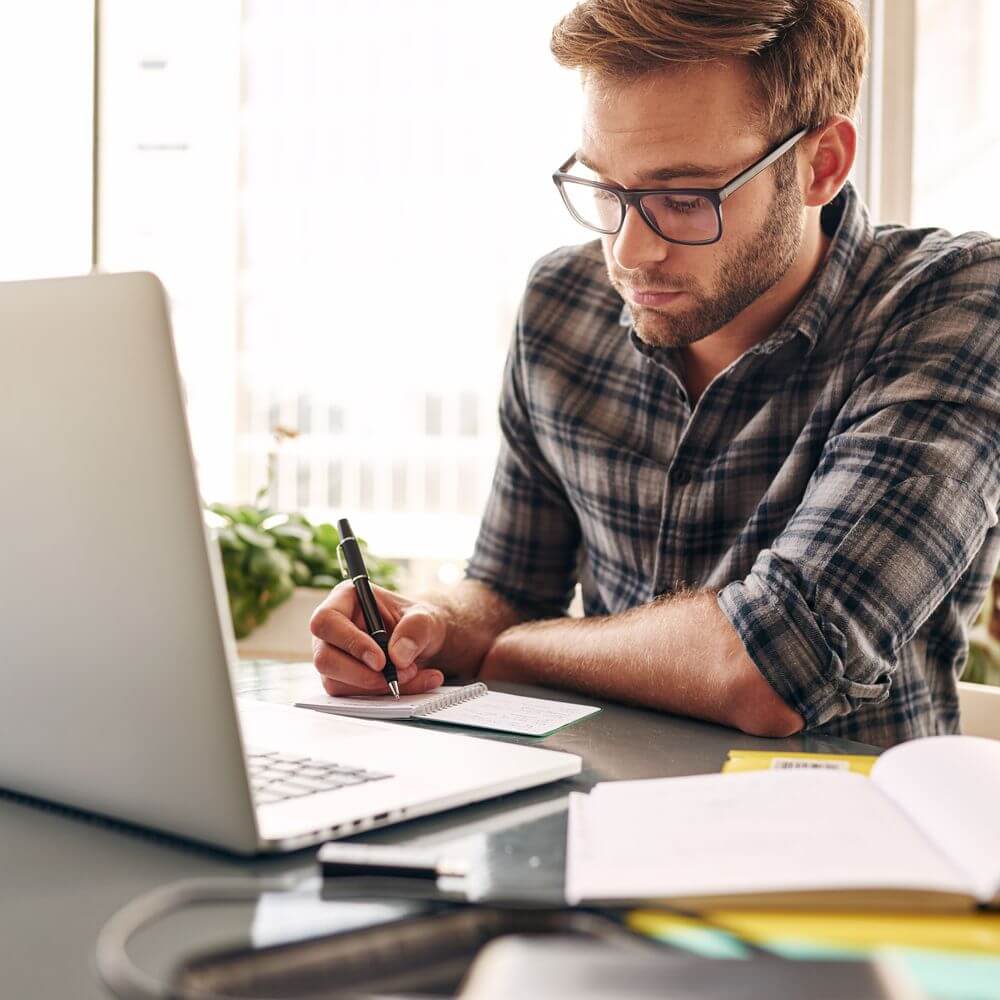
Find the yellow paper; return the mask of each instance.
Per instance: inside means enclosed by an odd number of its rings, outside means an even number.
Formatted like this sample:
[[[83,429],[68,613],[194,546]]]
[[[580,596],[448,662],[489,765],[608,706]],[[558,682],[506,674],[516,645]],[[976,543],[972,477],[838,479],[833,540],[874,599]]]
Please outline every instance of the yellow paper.
[[[631,911],[627,923],[635,931],[660,939],[668,939],[673,934],[700,929],[706,930],[729,929],[737,936],[765,946],[786,943],[799,943],[847,949],[907,948],[1000,955],[1000,912],[947,915],[908,915],[900,914],[747,911],[714,911],[703,914],[708,924],[695,917],[684,917],[665,911],[651,909]]]
[[[873,755],[850,755],[795,752],[778,752],[743,750],[734,749],[729,751],[727,760],[721,770],[725,773],[779,769],[795,770],[813,768],[828,770],[843,770],[861,774],[868,776],[878,757]]]

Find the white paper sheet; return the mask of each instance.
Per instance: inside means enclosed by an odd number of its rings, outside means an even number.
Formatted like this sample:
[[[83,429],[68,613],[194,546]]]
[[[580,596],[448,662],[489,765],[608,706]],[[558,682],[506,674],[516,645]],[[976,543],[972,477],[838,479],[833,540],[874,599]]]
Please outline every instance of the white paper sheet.
[[[520,696],[491,691],[481,697],[426,715],[426,721],[441,722],[508,732],[522,735],[541,736],[599,711],[597,707]]]
[[[389,696],[369,697],[334,697],[322,695],[306,702],[298,702],[296,706],[362,718],[385,720],[412,719],[500,731],[519,735],[542,736],[601,710],[596,707],[489,691],[483,683],[461,687],[446,687],[427,694],[403,696],[397,700]]]
[[[986,903],[1000,897],[1000,741],[972,736],[941,736],[919,739],[898,745],[882,755],[872,769],[871,780],[907,814],[921,830],[966,872],[980,901]]]
[[[773,892],[851,889],[907,889],[970,893],[968,881],[865,776],[833,772],[759,772],[602,783],[588,796],[573,794],[570,803],[567,851],[567,895],[568,901],[691,897]]]

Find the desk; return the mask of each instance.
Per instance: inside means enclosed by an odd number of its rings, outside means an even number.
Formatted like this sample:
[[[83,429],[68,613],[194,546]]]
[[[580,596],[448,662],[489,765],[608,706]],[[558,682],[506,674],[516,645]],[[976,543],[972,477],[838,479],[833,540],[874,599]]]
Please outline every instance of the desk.
[[[189,877],[268,875],[313,871],[314,848],[283,857],[245,860],[96,820],[26,799],[4,795],[0,799],[0,995],[35,1000],[107,1000],[111,995],[99,984],[93,966],[94,945],[101,926],[123,904],[154,887]],[[605,710],[544,739],[523,741],[581,755],[584,770],[575,778],[368,833],[359,840],[387,843],[477,843],[477,855],[485,860],[482,893],[510,898],[529,894],[561,899],[565,817],[561,804],[570,790],[588,790],[597,781],[718,772],[731,747],[828,752],[878,753],[877,748],[841,739],[801,736],[778,740],[757,739],[720,726],[586,698]],[[265,700],[288,702],[304,689],[315,693],[317,681],[310,665],[246,665],[241,668],[237,689]],[[521,685],[495,684],[496,689],[573,701],[575,696]],[[476,737],[519,741],[517,737],[482,733]],[[140,961],[147,956],[139,940],[135,954]]]

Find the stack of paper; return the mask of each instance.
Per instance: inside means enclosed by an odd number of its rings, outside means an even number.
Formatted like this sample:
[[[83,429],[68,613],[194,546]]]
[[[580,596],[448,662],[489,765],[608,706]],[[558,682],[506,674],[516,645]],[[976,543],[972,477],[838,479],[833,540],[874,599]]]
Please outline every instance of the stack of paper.
[[[689,908],[732,906],[869,906],[936,909],[968,909],[979,903],[1000,903],[1000,742],[972,737],[934,737],[903,744],[886,752],[872,768],[870,779],[848,772],[786,770],[602,783],[588,796],[574,793],[570,799],[567,855],[567,896],[570,902],[658,899]]]

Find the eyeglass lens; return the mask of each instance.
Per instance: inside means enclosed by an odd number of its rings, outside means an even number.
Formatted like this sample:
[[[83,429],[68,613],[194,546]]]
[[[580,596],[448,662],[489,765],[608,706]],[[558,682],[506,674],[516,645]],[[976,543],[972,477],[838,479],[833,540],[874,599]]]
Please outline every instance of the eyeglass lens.
[[[715,239],[718,235],[719,221],[715,205],[709,199],[699,195],[678,194],[666,192],[642,196],[641,203],[644,212],[663,236],[680,241],[696,243]],[[563,182],[562,190],[572,214],[584,225],[606,234],[617,232],[622,222],[623,204],[612,192],[587,185]]]

